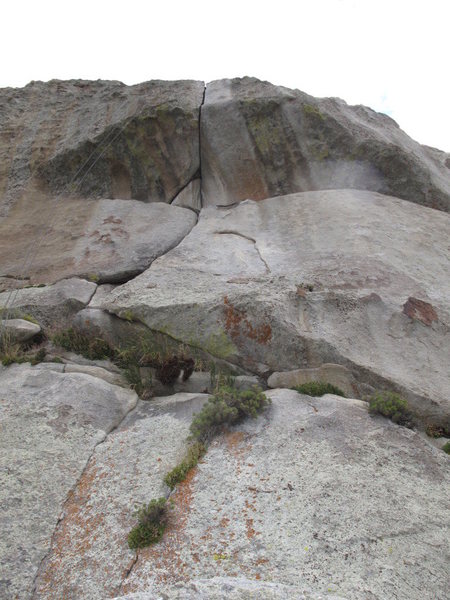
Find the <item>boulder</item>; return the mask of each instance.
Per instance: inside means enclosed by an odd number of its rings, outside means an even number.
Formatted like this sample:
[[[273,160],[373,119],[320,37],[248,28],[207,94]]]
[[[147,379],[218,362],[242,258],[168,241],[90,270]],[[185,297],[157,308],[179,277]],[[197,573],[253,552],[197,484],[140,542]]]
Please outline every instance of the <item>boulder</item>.
[[[372,192],[349,190],[330,190],[296,194],[260,201],[246,201],[233,208],[208,207],[202,210],[198,224],[179,246],[155,261],[149,269],[132,281],[113,290],[102,307],[121,316],[131,315],[151,329],[257,374],[267,376],[274,372],[319,367],[325,363],[339,364],[351,370],[359,385],[392,389],[406,395],[413,409],[427,422],[450,423],[450,383],[447,375],[450,353],[448,340],[450,320],[450,273],[446,258],[450,217],[445,213]],[[410,297],[432,305],[433,313],[416,302],[414,312],[406,312],[404,307]],[[437,316],[428,323],[418,317],[417,306],[422,306],[422,314]]]
[[[276,86],[253,78],[246,77],[241,79],[225,79],[208,83],[201,115],[201,138],[202,192],[204,205],[228,205],[247,198],[256,200],[298,192],[323,189],[351,188],[375,191],[446,211],[450,211],[450,155],[419,144],[413,140],[389,117],[362,106],[349,106],[342,100],[335,98],[318,99],[299,91]]]
[[[134,200],[105,199],[97,201],[74,201],[67,204],[59,202],[52,210],[53,228],[45,234],[45,244],[38,244],[36,251],[29,261],[24,261],[23,252],[33,245],[28,237],[24,237],[18,229],[24,225],[19,219],[10,223],[7,238],[0,248],[1,263],[5,273],[16,275],[26,273],[32,283],[53,282],[59,279],[79,276],[98,283],[111,282],[123,282],[148,268],[153,260],[178,244],[196,223],[196,216],[192,211],[158,202],[149,204]],[[67,223],[67,212],[70,212],[70,223]],[[7,244],[14,236],[15,242]]]
[[[0,367],[0,401],[1,405],[0,428],[0,518],[2,533],[0,540],[0,598],[30,598],[38,568],[51,547],[53,533],[65,504],[69,499],[95,448],[137,403],[135,393],[110,384],[85,374],[70,374],[57,372],[63,365],[50,365],[31,367],[27,365],[14,365],[7,368]]]
[[[255,597],[274,598],[403,598],[422,600],[425,589],[430,597],[444,598],[447,584],[445,551],[448,546],[446,527],[450,514],[446,493],[449,483],[448,457],[414,432],[380,417],[370,417],[365,402],[328,395],[315,399],[289,390],[270,390],[272,404],[260,418],[247,421],[214,440],[204,458],[172,495],[168,527],[160,543],[135,553],[127,548],[127,535],[134,522],[131,507],[168,494],[161,478],[182,456],[192,413],[200,408],[206,397],[183,394],[141,403],[96,450],[67,503],[53,537],[53,545],[36,578],[35,597],[43,600],[56,597],[91,598],[213,598],[236,599]]]
[[[69,278],[57,282],[52,285],[32,286],[7,292],[0,293],[0,310],[7,311],[8,314],[18,314],[29,313],[43,325],[67,324],[67,319],[72,318],[74,314],[88,304],[97,287],[96,283],[77,278]]]
[[[39,325],[23,319],[9,319],[4,321],[0,321],[0,332],[8,337],[12,342],[21,343],[29,340],[41,332],[41,328]]]
[[[43,326],[53,325],[66,328],[74,314],[88,304],[97,286],[94,282],[76,278],[72,278],[59,281],[52,285],[46,286],[31,287],[0,293],[0,311],[4,311],[8,315],[19,315],[29,313]]]

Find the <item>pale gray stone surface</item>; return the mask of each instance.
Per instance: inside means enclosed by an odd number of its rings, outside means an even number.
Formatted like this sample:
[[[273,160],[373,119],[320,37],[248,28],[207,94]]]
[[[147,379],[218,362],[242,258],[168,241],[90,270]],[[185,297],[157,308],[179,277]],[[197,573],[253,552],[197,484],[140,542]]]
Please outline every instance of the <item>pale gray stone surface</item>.
[[[95,309],[97,308],[101,308],[102,302],[107,298],[110,293],[116,286],[113,284],[100,284],[97,288],[88,305],[87,308],[91,308]]]
[[[254,600],[258,599],[265,600],[346,600],[342,597],[331,593],[317,594],[301,586],[294,586],[277,583],[246,579],[242,577],[216,577],[211,579],[200,579],[184,583],[178,583],[168,590],[164,590],[164,595],[159,594],[154,588],[120,597],[115,600]]]
[[[272,373],[268,379],[267,383],[270,388],[289,388],[311,382],[316,382],[329,383],[341,389],[347,397],[359,396],[358,386],[350,370],[341,365],[329,364],[324,364],[317,368],[298,369],[293,371],[277,372]]]
[[[450,422],[450,384],[448,374],[450,359],[449,327],[450,267],[447,247],[450,217],[442,212],[371,192],[347,190],[299,193],[257,202],[247,201],[236,207],[223,209],[211,207],[202,210],[198,224],[178,247],[155,261],[149,269],[132,281],[115,289],[103,304],[104,308],[123,317],[130,312],[150,328],[256,373],[320,367],[324,363],[335,363],[349,368],[359,384],[395,389],[407,396],[411,405],[425,421]]]
[[[186,446],[185,440],[194,407],[202,405],[207,396],[192,394],[177,394],[169,398],[158,398],[151,402],[139,402],[137,408],[129,414],[118,430],[114,432],[96,449],[73,495],[66,503],[62,520],[55,532],[52,549],[41,570],[37,581],[35,597],[43,600],[58,597],[101,599],[117,595],[127,571],[134,564],[135,554],[127,546],[127,534],[136,521],[133,515],[134,508],[169,493],[163,481],[164,476],[181,458]]]
[[[369,190],[391,195],[446,211],[450,211],[450,187],[449,154],[419,144],[406,135],[391,118],[364,106],[349,106],[342,100],[335,98],[315,98],[303,92],[273,85],[250,77],[225,79],[208,83],[201,115],[201,140],[202,192],[204,205],[228,205],[248,198],[256,200],[298,192],[322,189],[352,188]]]
[[[24,342],[31,339],[41,331],[41,327],[39,325],[23,319],[10,319],[2,321],[0,317],[0,333],[6,335],[11,341],[19,343]]]
[[[177,245],[196,223],[197,219],[194,211],[160,202],[146,203],[135,200],[104,199],[78,206],[76,211],[72,211],[72,219],[80,218],[83,222],[81,228],[68,232],[67,217],[60,213],[62,204],[56,214],[61,217],[61,223],[45,235],[45,246],[38,249],[32,258],[30,274],[34,282],[52,282],[59,279],[77,276],[99,283],[110,282],[123,282],[148,268],[153,260]],[[10,273],[19,273],[23,271],[23,259],[15,244],[10,247],[10,254],[2,257],[3,267]],[[70,208],[65,207],[65,215],[70,212]]]
[[[170,523],[161,543],[135,554],[126,547],[126,536],[133,523],[131,506],[168,493],[161,480],[182,456],[190,420],[208,396],[181,394],[138,404],[115,432],[99,445],[68,503],[53,539],[53,546],[38,576],[35,598],[65,597],[99,599],[136,593],[138,598],[245,598],[256,597],[290,598],[290,591],[306,598],[337,597],[358,600],[367,597],[382,600],[395,597],[422,600],[444,598],[448,577],[448,521],[450,517],[448,456],[432,446],[418,434],[380,417],[370,417],[364,402],[329,395],[314,399],[289,390],[270,390],[271,406],[259,419],[247,421],[215,440],[198,466],[171,496]]]
[[[88,304],[97,287],[96,283],[77,278],[60,280],[52,285],[41,287],[33,287],[16,290],[12,293],[6,292],[0,293],[0,308],[14,314],[29,313],[43,326],[51,324],[66,328],[74,314]]]
[[[46,365],[34,367],[27,365],[15,365],[5,368],[0,366],[0,520],[2,534],[0,538],[0,597],[6,599],[15,598],[26,599],[31,597],[34,579],[41,563],[50,548],[52,535],[70,490],[76,485],[94,449],[137,403],[137,396],[131,392],[84,374],[63,374],[55,371],[63,365]]]
[[[171,205],[174,205],[192,209],[193,210],[198,213],[202,209],[201,190],[201,179],[194,179],[179,193],[173,201]]]
[[[196,223],[196,217],[192,212],[162,203],[147,204],[131,200],[99,200],[96,205],[84,235],[77,240],[70,254],[75,260],[75,265],[67,268],[72,271],[71,275],[77,275],[87,277],[91,275],[99,281],[119,282],[128,279],[149,267],[153,260],[178,244]]]
[[[112,372],[104,368],[93,365],[85,365],[73,364],[67,363],[64,368],[64,373],[83,373],[102,380],[113,385],[117,385],[123,387],[129,387],[125,379],[121,374]]]

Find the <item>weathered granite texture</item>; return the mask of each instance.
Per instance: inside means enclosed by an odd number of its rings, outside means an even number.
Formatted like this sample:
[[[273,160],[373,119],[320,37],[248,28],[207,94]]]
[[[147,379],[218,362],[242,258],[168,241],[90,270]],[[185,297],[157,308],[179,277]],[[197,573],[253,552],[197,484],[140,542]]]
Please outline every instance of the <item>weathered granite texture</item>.
[[[10,341],[16,343],[20,343],[28,341],[41,332],[41,328],[39,325],[23,319],[8,319],[1,322],[2,331],[0,332]]]
[[[52,216],[52,228],[47,233],[28,262],[24,261],[24,253],[33,248],[33,241],[20,235],[21,221],[11,224],[7,235],[0,244],[1,268],[5,274],[17,277],[26,275],[31,283],[52,283],[59,279],[77,276],[93,280],[97,283],[126,281],[149,267],[153,260],[177,245],[196,223],[197,219],[193,211],[159,202],[149,204],[134,200],[103,199],[96,201],[71,201],[68,206],[61,202],[55,202]]]
[[[227,205],[247,198],[256,200],[298,192],[323,189],[353,188],[375,191],[446,211],[450,211],[450,155],[435,149],[420,145],[403,132],[391,118],[363,106],[350,106],[338,98],[315,98],[304,93],[247,77],[240,79],[228,79],[211,82],[207,86],[201,117],[201,146],[202,188],[205,205]]]
[[[126,536],[133,522],[129,506],[167,493],[161,479],[180,457],[192,412],[200,407],[205,397],[181,394],[152,403],[141,403],[96,450],[68,502],[54,536],[52,548],[38,576],[34,598],[42,600],[58,597],[98,599],[140,593],[136,598],[292,598],[338,597],[358,600],[366,597],[381,599],[396,597],[417,600],[444,598],[448,577],[448,537],[446,532],[450,511],[446,490],[449,482],[448,457],[428,444],[420,435],[381,418],[369,417],[366,403],[330,396],[311,398],[286,389],[267,392],[273,404],[261,418],[249,421],[216,440],[196,470],[173,492],[169,526],[161,543],[136,553],[127,549]]]
[[[120,316],[132,316],[149,327],[259,374],[302,368],[320,367],[324,363],[337,363],[350,369],[358,381],[379,388],[392,388],[404,393],[424,421],[450,422],[450,385],[448,374],[450,359],[449,327],[450,267],[447,248],[450,217],[445,213],[371,192],[342,190],[301,193],[257,202],[247,201],[234,208],[223,209],[212,207],[202,210],[198,224],[179,246],[154,262],[150,269],[125,285],[117,287],[103,303],[104,307]]]
[[[89,303],[97,287],[96,283],[76,278],[71,278],[59,281],[52,285],[41,287],[30,287],[23,289],[11,290],[0,293],[0,311],[10,315],[19,317],[23,314],[30,314],[42,325],[52,325],[60,327],[67,327],[72,317]]]
[[[5,212],[6,208],[23,193],[41,190],[67,197],[74,195],[86,198],[115,198],[170,202],[185,185],[192,179],[199,169],[199,140],[198,131],[199,111],[204,92],[204,83],[195,81],[154,81],[128,86],[116,81],[53,80],[47,83],[33,82],[23,88],[5,88],[0,90],[0,194],[3,198],[0,208]],[[78,172],[84,180],[79,184]]]
[[[51,545],[52,536],[65,502],[70,502],[71,495],[94,449],[137,403],[137,397],[134,392],[115,386],[85,374],[65,374],[57,372],[64,366],[47,364],[42,366],[16,365],[6,368],[0,366],[0,499],[1,510],[0,563],[0,599],[27,599],[31,597],[36,574]]]

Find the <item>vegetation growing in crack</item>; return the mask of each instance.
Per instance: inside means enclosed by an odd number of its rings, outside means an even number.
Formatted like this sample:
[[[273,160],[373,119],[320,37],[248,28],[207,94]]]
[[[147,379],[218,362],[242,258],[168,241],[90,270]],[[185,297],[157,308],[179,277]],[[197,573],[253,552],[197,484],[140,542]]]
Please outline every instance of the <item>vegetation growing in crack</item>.
[[[444,444],[443,448],[442,448],[445,453],[450,454],[450,441],[449,441]]]
[[[0,363],[4,366],[8,366],[15,363],[19,364],[29,362],[34,366],[38,364],[44,360],[46,355],[46,349],[40,346],[46,338],[40,334],[28,341],[19,343],[14,338],[7,330],[0,332]]]
[[[191,469],[195,467],[206,452],[207,448],[202,442],[195,441],[189,445],[186,453],[182,461],[168,473],[164,476],[164,481],[171,490],[175,488],[175,486],[184,480]]]
[[[136,549],[148,546],[159,541],[163,535],[167,522],[167,503],[165,498],[153,499],[150,503],[139,508],[134,514],[138,520],[137,526],[133,527],[128,536],[128,544],[131,549]]]
[[[426,428],[426,434],[430,437],[435,438],[446,437],[450,437],[450,430],[449,428],[445,426],[441,426],[434,424],[429,424]]]
[[[215,393],[210,397],[200,412],[194,416],[190,427],[191,437],[199,442],[206,443],[220,431],[224,426],[237,424],[248,417],[256,418],[266,407],[270,402],[261,389],[255,386],[252,390],[248,390],[240,391],[233,387],[229,386],[225,386],[217,389]]]
[[[407,401],[398,394],[390,391],[379,391],[372,396],[369,402],[369,412],[372,414],[378,414],[386,417],[390,419],[395,423],[405,426],[412,426],[412,415],[408,407]]]
[[[101,337],[87,334],[75,328],[71,328],[54,333],[51,340],[58,346],[81,355],[90,360],[110,360],[123,370],[125,376],[131,387],[144,399],[149,399],[152,395],[152,388],[153,380],[150,374],[143,376],[141,371],[145,367],[150,367],[154,369],[156,378],[165,385],[173,385],[181,375],[183,381],[187,381],[195,369],[195,360],[184,352],[175,353],[168,350],[164,351],[156,350],[151,340],[143,336],[134,343],[123,347],[114,346]]]
[[[207,451],[207,446],[211,439],[227,426],[236,424],[248,417],[256,418],[270,403],[270,399],[265,396],[260,388],[256,386],[251,390],[240,391],[233,386],[230,378],[226,378],[227,385],[223,385],[224,379],[219,375],[215,392],[208,400],[199,413],[194,416],[190,428],[190,434],[187,451],[182,461],[165,476],[164,481],[168,487],[172,490],[180,483],[185,480],[188,474],[198,463]],[[144,506],[138,512],[138,523],[131,531],[128,537],[129,548],[133,549],[155,543],[161,539],[162,534],[154,535],[155,525],[151,525],[147,536],[147,527],[140,522],[148,509]],[[167,513],[165,511],[162,532],[166,526]],[[147,507],[153,506],[162,499],[152,501]]]
[[[344,392],[339,388],[329,383],[319,382],[314,381],[295,386],[291,388],[300,393],[316,397],[322,396],[326,394],[332,394],[340,396],[345,397]]]

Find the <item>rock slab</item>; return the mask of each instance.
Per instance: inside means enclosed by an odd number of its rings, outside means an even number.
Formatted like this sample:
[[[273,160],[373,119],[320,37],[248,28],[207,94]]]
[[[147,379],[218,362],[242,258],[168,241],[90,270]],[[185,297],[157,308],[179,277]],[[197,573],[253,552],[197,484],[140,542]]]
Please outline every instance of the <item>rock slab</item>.
[[[365,403],[332,395],[312,399],[287,389],[267,392],[273,403],[262,417],[248,421],[213,442],[203,460],[173,494],[169,526],[161,543],[133,554],[126,546],[126,536],[133,523],[130,506],[165,494],[162,478],[181,456],[190,419],[206,397],[184,394],[140,404],[114,433],[97,448],[68,505],[55,534],[53,546],[36,583],[36,598],[72,597],[181,598],[249,598],[253,597],[284,598],[407,598],[414,600],[445,598],[448,579],[448,524],[450,508],[446,491],[449,483],[448,456],[431,446],[422,436],[380,417],[370,417]]]
[[[137,397],[134,393],[84,374],[60,374],[49,365],[33,367],[26,365],[16,365],[6,368],[0,367],[0,443],[1,447],[0,458],[0,518],[2,534],[0,541],[0,598],[30,598],[39,567],[50,548],[52,536],[65,502],[82,473],[94,449],[137,403]]]
[[[423,421],[450,424],[450,383],[448,375],[450,360],[450,264],[448,254],[449,214],[376,193],[352,190],[328,190],[319,192],[307,192],[259,201],[246,201],[233,208],[208,207],[202,210],[198,224],[179,246],[154,262],[150,268],[132,281],[116,288],[103,303],[104,308],[120,316],[130,313],[150,328],[260,375],[268,376],[273,372],[320,367],[325,363],[335,363],[347,368],[358,382],[376,389],[392,389],[405,395]],[[428,323],[416,317],[420,306],[422,315],[434,316]],[[405,312],[405,303],[416,308]]]

